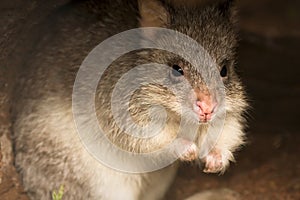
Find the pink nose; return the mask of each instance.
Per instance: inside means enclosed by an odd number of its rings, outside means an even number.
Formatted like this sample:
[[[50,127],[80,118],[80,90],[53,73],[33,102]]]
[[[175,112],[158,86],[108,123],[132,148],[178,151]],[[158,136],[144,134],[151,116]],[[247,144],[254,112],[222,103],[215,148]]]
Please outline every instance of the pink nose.
[[[212,103],[211,101],[207,101],[203,100],[205,101],[197,101],[196,103],[199,108],[199,117],[200,121],[206,122],[207,121],[211,120],[212,116],[216,106],[216,103]]]

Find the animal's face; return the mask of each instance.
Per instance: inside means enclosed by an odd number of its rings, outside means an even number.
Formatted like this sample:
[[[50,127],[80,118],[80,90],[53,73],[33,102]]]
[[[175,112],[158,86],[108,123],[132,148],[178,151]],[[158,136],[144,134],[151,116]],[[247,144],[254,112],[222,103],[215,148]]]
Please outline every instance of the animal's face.
[[[159,26],[177,31],[186,35],[198,42],[209,56],[200,58],[201,62],[195,66],[180,56],[165,52],[159,51],[152,51],[149,61],[160,63],[169,66],[162,72],[169,75],[166,78],[168,83],[167,87],[160,85],[151,84],[151,86],[143,88],[146,92],[143,95],[151,94],[154,103],[162,105],[169,110],[173,111],[179,115],[185,114],[194,120],[205,123],[213,120],[221,109],[234,112],[240,110],[239,106],[244,102],[238,102],[241,97],[242,88],[234,71],[235,57],[235,52],[237,44],[236,34],[234,29],[232,17],[232,9],[227,2],[223,3],[195,8],[177,7],[168,7],[156,1],[150,1],[149,5],[141,5],[141,25],[148,26]],[[182,43],[174,44],[174,41],[169,41],[167,36],[162,37],[154,32],[146,36],[158,43],[177,45],[182,45]],[[187,45],[183,48],[190,48]],[[222,102],[225,97],[225,104]],[[236,96],[238,99],[233,100]]]

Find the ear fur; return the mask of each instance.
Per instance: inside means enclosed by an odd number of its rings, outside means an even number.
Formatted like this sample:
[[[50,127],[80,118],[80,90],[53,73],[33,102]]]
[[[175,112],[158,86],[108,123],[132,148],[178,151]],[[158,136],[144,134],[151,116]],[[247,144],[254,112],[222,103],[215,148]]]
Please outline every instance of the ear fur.
[[[138,0],[138,3],[140,15],[140,26],[143,27],[167,27],[169,20],[170,17],[168,12],[164,5],[161,1],[157,0]]]

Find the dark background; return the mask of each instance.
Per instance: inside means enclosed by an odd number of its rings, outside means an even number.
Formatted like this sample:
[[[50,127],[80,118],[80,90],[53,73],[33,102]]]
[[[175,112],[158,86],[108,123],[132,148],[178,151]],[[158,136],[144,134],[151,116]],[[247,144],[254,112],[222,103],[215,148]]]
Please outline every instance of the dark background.
[[[238,66],[242,79],[246,86],[252,108],[249,112],[249,127],[247,131],[248,143],[237,155],[237,162],[231,165],[228,171],[222,176],[212,175],[207,175],[201,172],[197,166],[182,165],[176,180],[167,197],[169,199],[182,199],[202,190],[224,188],[228,188],[239,193],[242,199],[300,199],[300,136],[298,128],[300,124],[300,80],[300,1],[294,0],[240,0],[238,3],[240,20],[239,24],[241,35]],[[10,99],[18,72],[23,64],[22,55],[29,50],[36,40],[37,35],[30,35],[30,30],[39,26],[39,24],[48,14],[67,1],[47,1],[1,0],[0,5],[0,136],[0,168],[0,200],[27,199],[14,168],[11,144]]]

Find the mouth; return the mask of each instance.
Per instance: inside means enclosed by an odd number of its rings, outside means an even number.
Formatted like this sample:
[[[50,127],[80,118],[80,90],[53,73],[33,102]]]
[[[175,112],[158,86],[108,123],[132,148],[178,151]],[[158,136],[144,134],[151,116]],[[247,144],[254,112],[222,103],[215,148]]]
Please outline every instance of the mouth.
[[[205,125],[209,124],[212,120],[198,120],[198,124],[201,124]]]
[[[195,118],[196,117],[199,124],[207,124],[211,122],[212,121],[213,121],[215,114],[216,113],[211,113],[207,114],[203,113],[200,108],[196,105],[194,105],[193,108],[193,113],[195,114]]]
[[[199,123],[208,123],[212,121],[212,116],[202,115],[198,115],[199,117],[198,116],[199,120]]]

